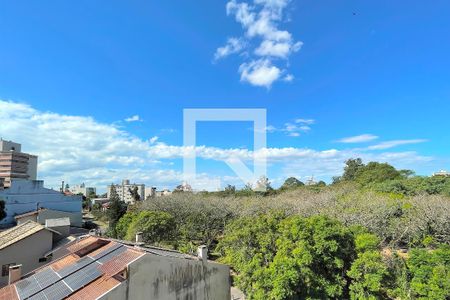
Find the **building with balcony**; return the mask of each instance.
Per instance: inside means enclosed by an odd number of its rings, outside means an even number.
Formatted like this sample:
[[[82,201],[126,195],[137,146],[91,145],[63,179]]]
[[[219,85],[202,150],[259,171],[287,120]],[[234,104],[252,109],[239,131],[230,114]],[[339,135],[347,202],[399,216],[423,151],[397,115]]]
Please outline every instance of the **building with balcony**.
[[[21,144],[16,143],[11,141],[0,139],[0,178],[3,178],[3,186],[8,188],[11,184],[11,180],[15,179],[36,180],[37,176],[37,164],[38,158],[37,156],[21,152]]]

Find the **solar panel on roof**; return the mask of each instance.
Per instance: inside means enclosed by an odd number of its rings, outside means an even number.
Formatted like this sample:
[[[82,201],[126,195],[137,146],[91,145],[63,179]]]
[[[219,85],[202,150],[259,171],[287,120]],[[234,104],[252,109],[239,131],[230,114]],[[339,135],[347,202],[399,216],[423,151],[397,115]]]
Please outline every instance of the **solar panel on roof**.
[[[94,256],[93,257],[94,259],[98,259],[111,252],[116,250],[121,247],[123,246],[120,244],[116,244],[106,249]]]
[[[20,298],[22,300],[34,294],[38,293],[41,289],[41,288],[37,282],[34,275],[20,281],[15,284]]]
[[[41,288],[42,289],[43,289],[54,283],[60,279],[60,278],[49,266],[41,271],[35,274],[34,275],[34,276]]]
[[[72,293],[72,291],[61,281],[60,281],[44,290],[44,293],[46,296],[48,300],[58,300],[63,299]]]
[[[64,277],[64,282],[73,290],[75,291],[79,289],[88,284],[102,275],[102,272],[99,271],[97,266],[95,265],[91,265],[70,275],[65,278]]]
[[[43,292],[38,292],[40,293],[36,294],[35,295],[28,298],[30,300],[51,300],[47,298],[44,294]],[[57,299],[50,299],[52,300],[56,300]]]
[[[64,277],[70,274],[79,270],[95,260],[87,256],[85,256],[73,264],[66,267],[57,272],[62,277]]]
[[[127,248],[121,245],[119,247],[113,251],[105,255],[97,260],[98,262],[103,264],[104,263],[110,260],[114,257],[126,251],[127,249]]]

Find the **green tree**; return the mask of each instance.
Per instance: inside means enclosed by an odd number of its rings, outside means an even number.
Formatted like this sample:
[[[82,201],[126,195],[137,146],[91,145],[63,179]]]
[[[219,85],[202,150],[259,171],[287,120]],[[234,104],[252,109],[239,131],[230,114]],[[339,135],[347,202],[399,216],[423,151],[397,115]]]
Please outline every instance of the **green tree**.
[[[304,183],[297,179],[298,178],[293,177],[288,177],[280,188],[281,190],[285,190],[294,189],[301,186],[304,186]]]
[[[339,222],[323,217],[317,217],[303,218],[299,216],[292,216],[284,219],[284,215],[279,213],[252,217],[246,217],[233,222],[228,226],[223,239],[219,245],[223,255],[223,261],[232,265],[238,274],[237,283],[246,294],[249,299],[316,299],[345,298],[346,293],[345,289],[347,284],[345,276],[355,255],[353,237],[352,233]]]
[[[0,200],[0,221],[4,219],[7,215],[5,207],[5,202],[4,200]]]
[[[138,215],[132,216],[127,216],[124,222],[125,222],[129,219],[133,220],[128,227],[126,237],[129,240],[134,240],[135,236],[137,232],[142,232],[144,242],[149,244],[162,243],[167,244],[174,240],[174,236],[176,227],[176,223],[174,217],[169,214],[165,212],[145,211],[141,211]],[[122,223],[120,229],[118,230],[122,230]]]
[[[366,185],[371,184],[378,183],[390,180],[401,179],[402,177],[401,173],[392,166],[386,163],[371,162],[366,165],[358,169],[356,173],[355,181],[362,185]]]
[[[127,235],[128,229],[135,219],[137,215],[137,213],[133,212],[127,212],[120,218],[116,225],[115,229],[116,233],[116,237],[119,239],[126,239]]]
[[[359,172],[364,166],[364,165],[361,158],[358,158],[354,159],[348,159],[345,163],[344,172],[340,179],[340,180],[345,181],[353,181],[357,178],[356,177]]]
[[[358,254],[357,258],[353,263],[347,274],[351,279],[350,290],[350,299],[373,299],[373,300],[386,298],[386,284],[389,274],[388,269],[382,258],[379,248],[380,241],[375,235],[368,233],[362,233],[357,235],[355,240],[356,250]]]
[[[135,185],[132,189],[130,186],[129,191],[129,192],[135,203],[136,202],[137,202],[141,200],[141,198],[138,192],[138,187],[136,186]]]
[[[411,278],[410,285],[413,298],[424,299],[444,300],[450,298],[450,245],[441,245],[438,249],[434,250],[418,249],[411,250],[409,259],[407,261],[407,266],[409,270]]]
[[[116,225],[117,223],[120,219],[126,212],[127,207],[125,203],[126,202],[121,201],[119,197],[113,184],[111,185],[110,198],[110,203],[109,208],[107,211],[107,215],[109,222],[109,235],[110,235],[115,238],[117,237],[116,229]]]

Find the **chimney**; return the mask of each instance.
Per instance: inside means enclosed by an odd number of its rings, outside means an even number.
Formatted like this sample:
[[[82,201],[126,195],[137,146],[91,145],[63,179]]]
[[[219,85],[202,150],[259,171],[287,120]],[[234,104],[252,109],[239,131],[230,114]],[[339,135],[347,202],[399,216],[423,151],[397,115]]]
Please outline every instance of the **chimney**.
[[[143,233],[141,232],[137,232],[135,238],[135,242],[137,246],[140,246],[144,244],[143,241]]]
[[[20,264],[20,265],[9,266],[9,279],[8,284],[12,284],[16,282],[21,279],[22,275],[22,265]]]
[[[202,261],[206,262],[208,257],[208,251],[207,246],[203,245],[202,245],[198,247],[198,259],[199,257]]]

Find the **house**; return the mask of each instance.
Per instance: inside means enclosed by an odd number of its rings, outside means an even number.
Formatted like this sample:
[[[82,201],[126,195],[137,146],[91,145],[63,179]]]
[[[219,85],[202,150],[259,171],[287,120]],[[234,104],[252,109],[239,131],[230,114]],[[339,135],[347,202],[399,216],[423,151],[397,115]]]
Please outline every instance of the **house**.
[[[59,235],[59,233],[36,222],[30,220],[22,224],[1,232],[0,233],[0,261],[1,269],[0,286],[3,286],[8,283],[9,267],[21,263],[23,272],[29,272],[47,263],[45,256],[46,253],[52,250],[53,245],[54,235]]]
[[[67,196],[60,192],[50,189],[44,188],[44,182],[39,180],[25,180],[13,179],[9,188],[0,187],[0,201],[4,201],[7,217],[0,221],[0,226],[4,227],[14,225],[15,221],[14,216],[20,215],[26,213],[37,210],[41,207],[57,211],[62,211],[79,215],[79,221],[82,217],[82,195]],[[76,221],[73,225],[77,226]]]
[[[230,270],[228,266],[206,261],[205,248],[201,248],[199,257],[187,255],[174,251],[151,247],[147,248],[141,247],[139,243],[131,243],[92,236],[86,236],[69,244],[64,248],[66,252],[65,256],[24,276],[20,266],[11,266],[11,272],[10,285],[0,289],[0,299],[22,300],[27,299],[50,299],[54,300],[65,299],[79,300],[102,299],[118,300],[127,299],[140,300],[149,299],[156,300],[169,299],[230,300]]]
[[[51,219],[69,218],[71,226],[77,227],[81,227],[83,222],[81,213],[75,213],[63,211],[55,210],[44,208],[40,208],[37,210],[14,216],[18,226],[19,225],[29,220],[36,222],[43,225],[46,224],[46,220]]]

